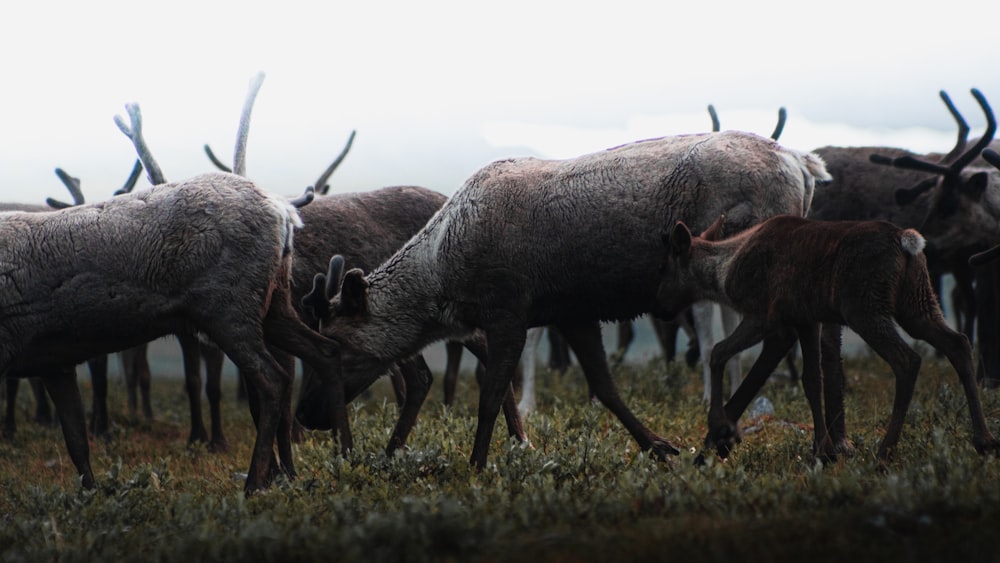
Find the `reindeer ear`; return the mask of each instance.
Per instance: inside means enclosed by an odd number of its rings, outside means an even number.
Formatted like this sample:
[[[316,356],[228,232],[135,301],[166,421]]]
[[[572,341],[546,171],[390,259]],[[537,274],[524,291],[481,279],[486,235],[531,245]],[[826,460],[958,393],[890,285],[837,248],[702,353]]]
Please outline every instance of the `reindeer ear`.
[[[967,181],[961,183],[959,188],[962,193],[977,200],[985,192],[989,185],[989,174],[985,172],[977,172],[970,177]]]
[[[364,272],[360,269],[356,268],[347,272],[343,279],[340,292],[340,298],[341,312],[346,315],[354,315],[367,312],[368,308],[368,291],[369,283],[364,277]]]
[[[663,237],[663,241],[670,254],[678,256],[687,255],[691,245],[692,236],[690,231],[683,222],[678,221],[669,233],[664,232]]]

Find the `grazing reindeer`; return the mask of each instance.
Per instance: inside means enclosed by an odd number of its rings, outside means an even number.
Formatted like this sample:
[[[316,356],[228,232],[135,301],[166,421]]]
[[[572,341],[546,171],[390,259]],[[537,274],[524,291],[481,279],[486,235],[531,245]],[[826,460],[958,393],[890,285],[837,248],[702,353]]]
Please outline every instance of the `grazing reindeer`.
[[[393,186],[366,192],[329,194],[329,178],[343,160],[353,143],[356,135],[352,132],[343,150],[318,178],[313,187],[321,195],[298,211],[304,225],[297,231],[293,253],[290,292],[293,306],[304,323],[318,331],[319,321],[302,299],[311,288],[315,272],[326,270],[331,252],[340,252],[352,267],[371,269],[388,258],[425,225],[447,200],[443,194],[417,186]],[[432,375],[422,356],[417,353],[386,368],[391,372],[401,408],[399,420],[386,448],[390,452],[403,446],[415,422],[420,407],[430,389]],[[303,416],[301,421],[307,428],[330,429],[336,424],[327,405],[329,396],[303,396],[300,401],[323,405],[311,410],[312,416]],[[289,374],[294,373],[294,358],[276,351],[276,357]],[[347,387],[345,401],[351,401],[368,385]],[[503,405],[509,417],[516,416],[516,407],[511,396]],[[349,432],[341,437],[341,447],[345,452],[353,446]],[[304,378],[316,379],[311,366],[303,364]],[[205,144],[205,152],[218,167],[218,160],[209,146]],[[243,112],[245,122],[253,96],[251,92]],[[456,347],[461,351],[461,344],[448,342],[450,356]],[[213,429],[218,403],[210,402],[213,414]],[[453,370],[457,375],[458,366],[456,362]],[[245,128],[242,124],[240,137]]]
[[[323,335],[341,343],[342,381],[303,381],[304,388],[366,386],[394,361],[411,356],[430,343],[444,339],[469,339],[487,370],[480,387],[477,432],[470,459],[478,468],[485,465],[496,418],[521,355],[528,327],[556,324],[578,359],[594,395],[618,417],[643,450],[651,450],[658,459],[677,453],[677,448],[645,427],[622,401],[609,373],[598,322],[629,319],[644,313],[662,311],[656,306],[657,269],[662,252],[658,235],[663,216],[693,221],[696,227],[705,227],[723,211],[735,213],[734,232],[780,212],[803,215],[817,182],[829,179],[820,158],[781,147],[775,141],[744,132],[730,131],[640,141],[569,160],[512,159],[495,162],[478,171],[406,245],[367,276],[357,268],[344,273],[343,259],[334,256],[327,276],[319,276],[314,286]],[[296,414],[301,418],[309,407],[300,403]],[[342,414],[344,405],[332,404]]]
[[[67,448],[86,488],[95,486],[81,398],[72,367],[82,361],[181,331],[198,330],[214,341],[248,376],[257,434],[245,488],[248,493],[267,486],[277,468],[273,447],[277,436],[289,432],[290,380],[265,346],[269,344],[306,359],[323,371],[336,371],[336,345],[302,325],[290,305],[289,278],[293,230],[300,223],[295,208],[235,174],[205,174],[183,182],[159,185],[101,202],[48,213],[11,213],[0,215],[0,232],[5,239],[3,262],[12,266],[2,274],[0,328],[5,336],[0,351],[0,372],[39,373],[60,415]],[[149,174],[160,171],[141,138],[139,106],[129,105],[132,139]],[[278,444],[284,472],[294,475],[290,449],[285,452]]]
[[[919,355],[896,333],[896,322],[914,338],[921,338],[946,355],[954,367],[965,391],[973,427],[972,440],[978,453],[1000,449],[986,425],[974,376],[970,343],[966,337],[947,326],[932,289],[923,254],[924,239],[916,230],[899,228],[885,221],[816,221],[790,216],[775,217],[728,239],[718,240],[723,218],[699,237],[693,237],[683,222],[671,221],[672,229],[664,232],[663,242],[667,249],[658,298],[667,311],[678,311],[695,300],[707,298],[727,303],[744,315],[739,327],[728,337],[717,344],[711,356],[712,394],[705,445],[725,458],[740,437],[736,421],[798,335],[803,355],[802,382],[814,419],[816,453],[823,460],[833,459],[845,437],[829,431],[822,404],[819,332],[820,323],[846,325],[853,329],[891,366],[896,378],[895,400],[888,428],[878,451],[878,460],[886,462],[897,444],[921,363]],[[724,405],[721,390],[723,365],[734,354],[763,340],[763,350],[730,402]]]

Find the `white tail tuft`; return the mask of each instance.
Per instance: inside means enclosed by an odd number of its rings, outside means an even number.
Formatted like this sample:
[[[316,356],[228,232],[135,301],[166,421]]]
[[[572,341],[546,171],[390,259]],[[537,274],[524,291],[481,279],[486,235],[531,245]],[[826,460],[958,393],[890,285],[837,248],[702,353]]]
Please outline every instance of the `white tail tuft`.
[[[914,229],[906,229],[900,233],[900,241],[902,248],[910,254],[915,256],[923,251],[926,243],[924,237]]]

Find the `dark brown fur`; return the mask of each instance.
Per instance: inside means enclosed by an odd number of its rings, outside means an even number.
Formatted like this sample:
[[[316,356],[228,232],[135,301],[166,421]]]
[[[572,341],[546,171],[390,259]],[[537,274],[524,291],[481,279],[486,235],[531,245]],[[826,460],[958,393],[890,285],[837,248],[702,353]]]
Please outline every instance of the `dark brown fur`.
[[[679,310],[695,299],[706,298],[728,303],[745,316],[735,332],[716,346],[712,353],[712,395],[706,444],[725,456],[739,439],[736,421],[798,335],[803,352],[803,384],[814,416],[816,452],[824,459],[834,458],[841,436],[830,436],[821,403],[819,323],[846,325],[859,334],[891,366],[896,378],[896,393],[891,420],[877,455],[885,462],[899,438],[920,365],[920,357],[896,334],[896,322],[914,338],[925,340],[949,357],[965,390],[973,426],[973,442],[978,451],[997,450],[998,444],[987,428],[976,388],[968,339],[946,326],[931,287],[918,233],[879,221],[848,221],[822,222],[787,216],[770,219],[730,239],[716,242],[702,237],[692,238],[684,223],[678,223],[665,240],[669,250],[658,297],[667,310]],[[721,390],[722,367],[732,355],[764,340],[762,353],[731,400],[723,406]]]

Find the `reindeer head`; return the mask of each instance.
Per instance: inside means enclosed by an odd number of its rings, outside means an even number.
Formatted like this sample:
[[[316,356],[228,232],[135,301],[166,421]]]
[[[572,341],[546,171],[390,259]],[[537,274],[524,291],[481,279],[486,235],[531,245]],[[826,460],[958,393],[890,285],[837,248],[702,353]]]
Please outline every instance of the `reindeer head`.
[[[970,148],[966,148],[965,137],[969,129],[942,92],[942,96],[960,125],[959,140],[954,149],[939,163],[910,156],[889,159],[872,154],[871,162],[933,173],[938,176],[922,182],[911,188],[897,190],[896,199],[901,206],[911,204],[920,194],[934,189],[931,204],[919,230],[942,247],[961,245],[971,235],[969,228],[976,229],[983,216],[982,197],[989,183],[990,174],[980,169],[966,169],[992,141],[997,126],[993,112],[985,98],[977,89],[971,89],[972,94],[982,108],[987,120],[987,127],[982,137]]]
[[[703,263],[698,260],[698,254],[703,253],[705,248],[720,238],[725,221],[725,215],[721,215],[701,236],[694,236],[684,222],[679,221],[671,227],[665,227],[661,235],[666,252],[661,271],[660,284],[657,291],[657,300],[665,315],[672,317],[681,312],[696,301],[704,297],[703,289],[705,285],[704,280]]]

